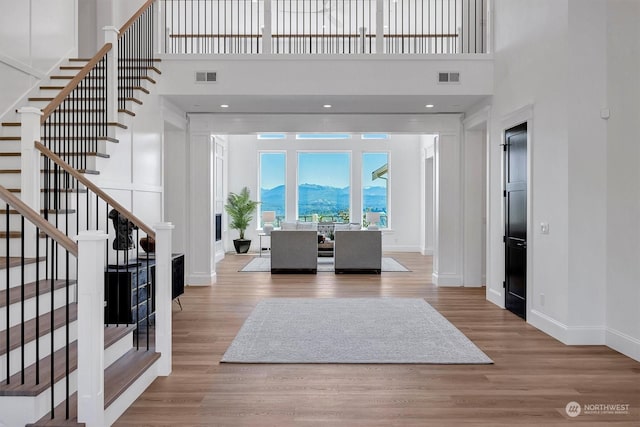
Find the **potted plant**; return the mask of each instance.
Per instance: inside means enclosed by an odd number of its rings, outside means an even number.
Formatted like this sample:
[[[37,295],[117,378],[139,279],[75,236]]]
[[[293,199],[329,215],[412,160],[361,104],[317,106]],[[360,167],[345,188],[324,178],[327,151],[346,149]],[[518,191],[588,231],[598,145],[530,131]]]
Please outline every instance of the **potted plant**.
[[[250,192],[248,188],[244,187],[239,194],[230,192],[227,198],[227,203],[225,209],[231,218],[230,228],[239,230],[239,239],[234,239],[233,242],[237,253],[247,253],[250,247],[251,239],[245,239],[244,233],[253,218],[252,214],[254,213],[259,203],[250,199]]]

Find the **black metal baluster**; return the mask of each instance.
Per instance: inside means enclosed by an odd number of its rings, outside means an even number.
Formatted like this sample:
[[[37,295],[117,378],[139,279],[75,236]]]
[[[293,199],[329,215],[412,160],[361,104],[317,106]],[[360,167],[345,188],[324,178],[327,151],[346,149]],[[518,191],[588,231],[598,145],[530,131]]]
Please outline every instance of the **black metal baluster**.
[[[69,376],[70,372],[70,344],[69,340],[70,332],[70,297],[69,264],[69,252],[65,249],[66,255],[65,265],[66,271],[66,284],[65,288],[66,292],[65,317],[65,335],[66,339],[65,354],[65,385],[66,389],[65,410],[65,418],[70,419],[70,380]],[[53,326],[52,328],[52,334],[53,332]]]
[[[20,239],[21,245],[21,280],[20,284],[21,318],[21,325],[20,329],[21,337],[21,384],[25,384],[25,311],[25,247],[24,241],[25,235],[25,229],[24,216],[21,215],[21,235]],[[5,308],[9,311],[9,305]],[[9,356],[9,352],[7,352],[7,359]],[[9,328],[9,324],[7,324],[7,328]]]
[[[7,202],[5,212],[5,228],[6,232],[5,239],[5,267],[6,282],[5,305],[8,308],[5,310],[6,320],[6,324],[7,326],[5,331],[6,339],[5,337],[7,351],[6,366],[6,378],[7,384],[10,384],[10,358],[8,349],[10,349],[10,328],[8,327],[10,324],[10,310],[8,309],[10,306],[10,266],[11,268],[10,258],[10,207]]]

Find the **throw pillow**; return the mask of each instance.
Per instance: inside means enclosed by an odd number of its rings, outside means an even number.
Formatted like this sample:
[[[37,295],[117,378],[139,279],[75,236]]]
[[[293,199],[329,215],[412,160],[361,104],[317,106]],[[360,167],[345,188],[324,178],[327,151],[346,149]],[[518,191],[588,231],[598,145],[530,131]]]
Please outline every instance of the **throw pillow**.
[[[297,226],[297,230],[308,230],[317,231],[317,226],[318,224],[314,222],[304,222],[298,221]]]
[[[296,225],[298,225],[294,222],[290,222],[282,221],[281,224],[281,230],[289,231],[294,230],[296,230]]]

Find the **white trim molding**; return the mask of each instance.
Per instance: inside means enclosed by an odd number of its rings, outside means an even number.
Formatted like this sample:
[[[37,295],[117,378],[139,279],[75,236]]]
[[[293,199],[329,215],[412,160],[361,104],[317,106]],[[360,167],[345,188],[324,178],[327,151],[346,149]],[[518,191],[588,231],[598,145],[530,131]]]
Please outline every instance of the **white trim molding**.
[[[463,286],[463,280],[461,274],[456,274],[438,273],[434,272],[432,275],[432,279],[434,284],[439,287],[459,287]]]
[[[607,346],[635,360],[640,362],[640,340],[637,339],[629,335],[612,328],[606,328],[605,335],[605,342]]]
[[[209,286],[212,284],[216,283],[216,272],[211,272],[210,274],[202,273],[192,273],[187,276],[187,286]]]

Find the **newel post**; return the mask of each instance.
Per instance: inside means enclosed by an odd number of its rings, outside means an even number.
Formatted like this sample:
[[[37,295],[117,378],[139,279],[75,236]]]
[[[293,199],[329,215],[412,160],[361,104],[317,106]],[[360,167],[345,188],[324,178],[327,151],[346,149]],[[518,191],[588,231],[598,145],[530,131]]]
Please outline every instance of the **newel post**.
[[[38,212],[40,211],[40,188],[41,176],[40,153],[35,147],[34,141],[41,141],[41,118],[43,114],[39,108],[31,107],[23,107],[18,110],[21,117],[21,200]]]
[[[38,108],[32,107],[22,107],[17,111],[21,116],[21,189],[20,199],[37,212],[40,212],[41,204],[41,159],[40,151],[35,148],[34,141],[41,141],[41,119],[43,115],[42,111]],[[36,249],[36,229],[33,227],[26,227],[24,236],[25,252],[26,256],[34,256]]]
[[[104,426],[104,283],[106,246],[107,234],[101,231],[85,231],[76,237],[78,244],[78,276],[77,280],[78,296],[77,309],[78,337],[77,341],[78,355],[78,411],[78,422],[83,423],[88,427]]]
[[[118,41],[119,29],[113,26],[107,26],[103,28],[105,39],[105,43],[111,43],[112,47],[110,51],[107,55],[107,118],[108,122],[117,122],[118,114],[118,60],[119,56],[118,45]]]
[[[158,367],[158,375],[163,376],[168,376],[172,370],[172,290],[171,286],[172,270],[172,231],[174,227],[171,223],[159,223],[154,226],[156,233],[155,298],[156,298],[156,351],[161,354]]]

